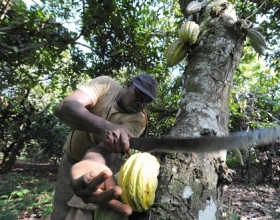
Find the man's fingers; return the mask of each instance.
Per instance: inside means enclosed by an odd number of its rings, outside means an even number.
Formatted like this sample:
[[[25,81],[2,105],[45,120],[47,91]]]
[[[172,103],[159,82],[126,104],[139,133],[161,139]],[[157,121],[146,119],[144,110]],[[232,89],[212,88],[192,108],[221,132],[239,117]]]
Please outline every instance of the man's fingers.
[[[112,200],[105,205],[107,207],[111,210],[115,212],[119,213],[123,215],[128,216],[132,214],[132,208],[129,206],[117,200],[113,200],[115,199]]]
[[[116,154],[118,152],[122,152],[122,144],[120,139],[115,138],[114,140],[115,152]]]
[[[122,135],[120,139],[122,148],[122,152],[124,152],[126,154],[130,154],[130,149],[129,136],[125,135]]]
[[[129,154],[130,152],[129,137],[133,136],[132,135],[130,131],[128,130],[126,126],[122,125],[115,125],[111,127],[113,128],[107,128],[109,129],[105,131],[103,135],[103,139],[102,141],[104,145],[108,152],[111,152],[118,153],[116,152]]]
[[[115,186],[116,186],[116,182],[114,178],[114,176],[112,176],[106,180],[105,183],[105,189],[109,189]]]
[[[103,140],[103,144],[108,152],[111,153],[113,152],[114,147],[114,143],[110,142],[112,141]]]
[[[84,191],[86,195],[91,195],[98,189],[100,185],[104,183],[108,178],[112,177],[113,174],[111,170],[105,170],[101,172],[96,176],[94,176],[94,172],[89,173],[89,179],[92,178],[91,182],[84,188]],[[93,176],[90,175],[92,174]]]
[[[95,171],[91,171],[93,172],[86,173],[78,178],[76,179],[72,179],[72,184],[75,189],[76,190],[80,190],[85,188],[89,183],[90,182],[98,175]]]
[[[118,186],[116,186],[109,190],[98,195],[99,201],[103,201],[102,202],[102,203],[98,203],[103,205],[109,209],[115,212],[123,215],[128,216],[132,214],[132,208],[129,206],[115,199],[122,194],[122,189]],[[111,197],[106,193],[108,192],[112,192]],[[104,204],[103,202],[107,200],[106,204],[105,202]]]
[[[105,204],[109,202],[113,199],[115,199],[119,197],[122,193],[122,191],[121,187],[117,186],[116,186],[104,191],[103,191],[99,189],[91,196],[88,196],[84,202],[91,203],[99,205]]]

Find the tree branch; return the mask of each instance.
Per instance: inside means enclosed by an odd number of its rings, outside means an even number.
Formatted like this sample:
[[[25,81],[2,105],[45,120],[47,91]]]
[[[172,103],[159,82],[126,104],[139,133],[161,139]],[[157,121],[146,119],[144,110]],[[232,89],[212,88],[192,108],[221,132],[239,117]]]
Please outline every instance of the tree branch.
[[[277,118],[273,117],[272,114],[267,111],[266,111],[262,109],[260,109],[256,107],[254,107],[254,109],[265,113],[273,119],[278,122],[280,122]]]
[[[13,52],[22,53],[26,51],[35,49],[41,47],[48,45],[47,43],[42,43],[35,45],[28,46],[21,49],[19,49],[16,47],[18,50],[19,51],[15,51],[15,47],[9,46],[3,43],[0,43],[0,47],[1,47],[9,51]]]
[[[92,51],[94,51],[92,48],[87,45],[86,45],[82,43],[76,42],[74,43],[85,47],[91,50]]]

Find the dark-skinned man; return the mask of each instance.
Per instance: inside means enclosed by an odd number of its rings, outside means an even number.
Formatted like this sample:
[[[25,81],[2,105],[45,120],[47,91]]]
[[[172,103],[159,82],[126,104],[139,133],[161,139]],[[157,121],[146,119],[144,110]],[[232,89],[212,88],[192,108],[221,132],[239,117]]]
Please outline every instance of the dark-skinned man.
[[[114,182],[113,173],[118,171],[120,165],[118,153],[126,154],[130,154],[129,137],[139,137],[145,129],[147,124],[147,117],[143,112],[153,100],[155,102],[157,91],[157,83],[154,78],[147,74],[139,74],[131,79],[124,88],[108,76],[100,76],[82,85],[76,90],[61,102],[56,112],[58,118],[72,129],[63,148],[64,154],[60,164],[56,186],[54,202],[54,208],[51,220],[78,219],[92,219],[93,211],[98,204],[104,204],[110,209],[127,216],[132,213],[131,208],[118,200],[123,190]]]

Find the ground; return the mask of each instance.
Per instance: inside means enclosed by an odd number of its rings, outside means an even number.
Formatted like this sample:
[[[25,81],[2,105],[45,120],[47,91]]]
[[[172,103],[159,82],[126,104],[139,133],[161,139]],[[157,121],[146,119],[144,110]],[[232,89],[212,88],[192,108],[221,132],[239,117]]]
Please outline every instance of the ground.
[[[237,219],[248,220],[246,219],[257,220],[265,220],[280,219],[280,190],[273,185],[263,184],[251,184],[237,183],[233,183],[226,192],[224,196],[224,209],[229,211],[235,214],[240,218]]]
[[[224,196],[224,203],[225,219],[254,220],[274,220],[280,219],[280,191],[279,186],[274,185],[267,183],[256,183],[258,182],[253,183],[241,177],[240,173],[237,169],[236,175],[233,176],[233,181],[226,189]],[[17,172],[26,175],[31,175],[39,178],[43,177],[48,179],[51,183],[55,184],[56,177],[58,165],[40,164],[16,163],[13,169],[13,172]],[[32,218],[34,220],[37,218]]]
[[[242,170],[239,168],[235,168],[236,173],[233,177],[233,181],[228,187],[225,191],[224,196],[224,210],[236,214],[237,218],[235,219],[246,220],[280,220],[280,194],[279,181],[273,182],[273,184],[268,181],[263,181],[260,177],[260,170],[256,167],[250,167],[250,173],[246,172],[243,178],[241,174]]]

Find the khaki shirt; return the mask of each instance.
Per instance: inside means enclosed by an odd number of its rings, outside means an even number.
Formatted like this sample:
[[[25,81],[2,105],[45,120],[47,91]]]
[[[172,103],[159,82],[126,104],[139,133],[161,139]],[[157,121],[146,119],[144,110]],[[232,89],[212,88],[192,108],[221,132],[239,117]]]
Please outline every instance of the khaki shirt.
[[[105,76],[101,76],[94,79],[89,82],[78,87],[90,97],[94,105],[90,110],[91,113],[101,117],[113,123],[118,124],[126,125],[129,130],[133,135],[134,137],[138,137],[142,134],[145,129],[147,121],[146,116],[143,112],[133,113],[129,114],[121,111],[117,104],[116,99],[119,92],[123,89],[117,82],[113,81],[111,77]],[[75,160],[80,161],[83,157],[87,150],[95,146],[101,142],[101,136],[97,134],[84,131],[76,130],[72,130],[69,135],[63,148],[64,152],[65,151],[72,156]]]

